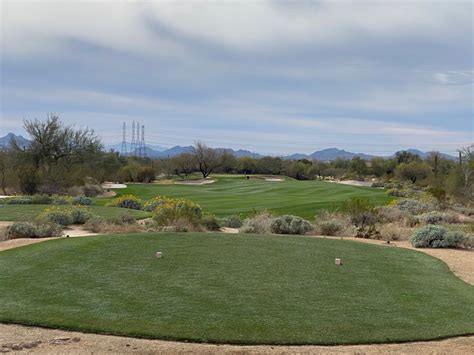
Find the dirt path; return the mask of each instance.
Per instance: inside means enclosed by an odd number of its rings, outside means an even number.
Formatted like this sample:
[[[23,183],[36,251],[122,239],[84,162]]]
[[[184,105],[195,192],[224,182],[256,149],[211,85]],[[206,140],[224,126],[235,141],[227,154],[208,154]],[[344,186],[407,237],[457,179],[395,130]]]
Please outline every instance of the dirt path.
[[[139,353],[143,354],[162,353],[174,354],[179,353],[208,354],[216,353],[223,354],[371,354],[470,354],[474,346],[474,337],[460,337],[439,341],[398,344],[339,346],[240,346],[185,343],[154,340],[150,340],[72,332],[14,325],[0,324],[0,351],[20,351],[24,352],[48,354],[115,353]]]

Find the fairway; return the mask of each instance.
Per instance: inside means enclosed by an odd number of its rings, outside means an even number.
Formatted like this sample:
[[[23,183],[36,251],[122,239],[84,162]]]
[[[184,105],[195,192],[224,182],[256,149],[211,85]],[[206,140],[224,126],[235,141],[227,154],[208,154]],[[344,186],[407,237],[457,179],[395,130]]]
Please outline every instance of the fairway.
[[[0,252],[0,321],[129,336],[204,342],[262,344],[335,344],[414,341],[474,333],[474,315],[473,287],[454,276],[443,262],[419,252],[347,241],[304,237],[236,235],[187,233],[183,234],[137,234],[61,239]],[[334,257],[343,258],[344,266],[334,266]],[[155,251],[162,251],[164,256],[156,259]]]
[[[142,198],[148,199],[158,195],[186,198],[199,203],[205,212],[209,212],[219,216],[224,216],[234,214],[242,214],[247,215],[256,211],[269,210],[277,214],[291,214],[312,220],[319,209],[335,208],[345,201],[353,197],[365,197],[374,203],[380,205],[388,203],[392,198],[384,194],[382,189],[349,186],[321,181],[301,181],[290,179],[280,182],[271,182],[259,179],[247,180],[243,177],[218,176],[218,181],[212,184],[195,186],[151,184],[131,184],[125,189],[114,190],[120,195],[133,194]]]
[[[0,221],[27,221],[33,219],[46,208],[49,208],[53,205],[35,205],[30,204],[26,205],[0,205]],[[99,206],[93,206],[85,207],[83,208],[88,208],[93,214],[109,220],[116,218],[124,214],[129,214],[138,219],[149,217],[152,214],[142,211],[120,209],[122,208]],[[72,206],[63,206],[67,208]]]

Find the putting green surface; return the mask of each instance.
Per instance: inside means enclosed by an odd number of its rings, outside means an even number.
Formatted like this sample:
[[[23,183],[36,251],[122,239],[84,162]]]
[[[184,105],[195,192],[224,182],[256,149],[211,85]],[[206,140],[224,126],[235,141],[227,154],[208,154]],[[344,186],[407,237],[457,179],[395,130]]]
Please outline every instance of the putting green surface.
[[[266,236],[186,233],[182,234],[138,234],[60,239],[0,252],[0,321],[129,336],[207,342],[261,344],[341,344],[413,341],[474,333],[474,312],[473,287],[454,276],[443,262],[420,252],[341,240],[283,236]],[[334,257],[341,257],[345,265],[335,266]],[[156,251],[164,252],[162,258],[155,258]]]
[[[51,208],[53,205],[34,205],[0,205],[0,221],[28,221],[33,219],[46,208]],[[88,209],[94,214],[110,220],[118,217],[124,214],[129,214],[138,219],[148,217],[152,214],[142,211],[132,210],[113,207],[97,206],[89,206]],[[63,206],[66,208],[72,206]]]
[[[168,185],[162,184],[131,184],[125,189],[118,189],[114,190],[120,195],[132,194],[144,199],[148,199],[160,195],[190,199],[200,204],[204,211],[223,216],[234,214],[250,214],[256,211],[270,210],[277,214],[293,214],[309,219],[313,219],[318,210],[338,207],[345,201],[353,197],[365,197],[374,203],[380,205],[386,204],[394,198],[386,195],[382,189],[349,186],[321,181],[299,181],[288,178],[284,181],[274,182],[257,179],[246,180],[243,176],[224,176],[217,176],[217,182],[212,184],[192,186],[172,184]],[[106,204],[105,199],[96,202]]]

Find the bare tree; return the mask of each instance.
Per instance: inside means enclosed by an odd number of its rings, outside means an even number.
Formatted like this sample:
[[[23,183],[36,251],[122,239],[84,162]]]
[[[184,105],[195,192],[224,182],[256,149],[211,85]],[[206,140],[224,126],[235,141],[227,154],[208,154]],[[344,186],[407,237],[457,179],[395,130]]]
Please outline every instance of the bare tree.
[[[472,178],[474,171],[474,145],[468,147],[464,147],[459,150],[461,159],[461,170],[463,177],[464,186],[464,190],[467,195],[472,195]]]
[[[204,178],[208,177],[212,172],[223,164],[223,153],[216,150],[208,147],[204,144],[198,141],[195,146],[193,154],[197,165],[199,170]]]

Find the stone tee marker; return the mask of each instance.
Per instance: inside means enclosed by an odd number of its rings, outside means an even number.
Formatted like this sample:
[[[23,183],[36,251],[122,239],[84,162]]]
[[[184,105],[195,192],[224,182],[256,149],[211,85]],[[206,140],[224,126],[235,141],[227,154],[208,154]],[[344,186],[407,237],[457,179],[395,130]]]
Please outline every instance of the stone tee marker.
[[[162,256],[162,252],[156,252],[156,256],[157,258],[161,258]]]
[[[341,259],[339,258],[335,258],[335,265],[339,265],[339,266],[343,264]]]

